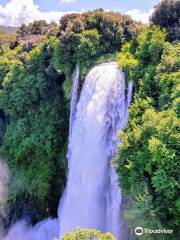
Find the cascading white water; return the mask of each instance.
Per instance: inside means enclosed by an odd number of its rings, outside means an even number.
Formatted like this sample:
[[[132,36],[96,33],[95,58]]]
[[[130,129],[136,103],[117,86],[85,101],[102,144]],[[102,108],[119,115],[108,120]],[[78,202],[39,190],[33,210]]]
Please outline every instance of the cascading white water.
[[[120,237],[120,210],[121,194],[118,185],[117,177],[114,168],[111,164],[116,151],[118,142],[117,131],[123,128],[126,123],[128,106],[130,102],[132,88],[130,84],[127,101],[125,95],[125,84],[124,75],[117,67],[116,63],[108,63],[96,67],[92,69],[86,78],[77,107],[77,111],[73,120],[73,126],[69,141],[69,148],[70,154],[67,186],[59,208],[59,214],[60,236],[69,231],[79,226],[83,228],[97,229],[103,232],[112,232],[116,237]]]
[[[78,99],[78,95],[79,83],[79,73],[80,73],[79,69],[79,65],[77,65],[73,74],[72,79],[73,84],[71,93],[71,97],[70,112],[70,121],[69,132],[71,135],[73,122],[75,115],[76,111],[76,107]]]
[[[60,203],[58,213],[59,219],[49,219],[38,224],[34,228],[28,227],[25,222],[20,222],[13,226],[4,240],[52,240],[54,237],[61,236],[68,231],[77,227],[98,229],[103,232],[111,231],[118,239],[121,235],[122,224],[120,217],[120,211],[121,195],[115,170],[112,162],[117,148],[118,140],[117,132],[125,126],[128,118],[128,107],[131,101],[132,87],[132,83],[129,84],[127,99],[125,93],[125,85],[124,74],[117,67],[116,63],[106,63],[98,66],[92,69],[87,76],[77,105],[79,70],[78,66],[73,76],[73,84],[71,104],[70,127],[69,139],[68,162],[69,167],[68,172],[68,179],[66,188]]]

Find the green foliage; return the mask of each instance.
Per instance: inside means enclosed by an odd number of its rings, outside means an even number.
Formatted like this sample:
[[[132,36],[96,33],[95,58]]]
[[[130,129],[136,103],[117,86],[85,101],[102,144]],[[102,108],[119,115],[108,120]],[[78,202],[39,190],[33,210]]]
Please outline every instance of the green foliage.
[[[26,204],[33,213],[33,208],[37,209],[37,215],[34,220],[40,219],[49,215],[55,215],[57,208],[60,195],[64,187],[66,179],[66,162],[65,151],[68,133],[68,116],[69,114],[68,105],[63,92],[62,85],[64,80],[61,79],[61,75],[56,72],[51,65],[53,40],[40,45],[31,51],[27,56],[25,62],[14,60],[10,60],[2,57],[3,64],[1,65],[2,69],[1,79],[2,83],[2,87],[0,91],[0,109],[3,109],[7,120],[7,125],[1,148],[1,153],[7,160],[12,173],[11,186],[9,198],[10,205],[16,204],[21,205]],[[48,211],[45,209],[51,209]]]
[[[84,29],[84,24],[82,14],[74,13],[70,14],[67,14],[62,16],[60,20],[60,32],[66,31],[67,28],[70,28],[73,32],[77,33],[81,33]]]
[[[56,70],[65,72],[67,74],[65,75],[70,75],[72,72],[74,66],[77,62],[75,60],[75,51],[79,45],[80,43],[81,35],[73,32],[68,28],[66,31],[67,32],[62,33],[61,38],[60,36],[60,41],[57,41],[55,45],[53,60]]]
[[[121,50],[121,51],[118,56],[118,61],[119,67],[125,71],[126,73],[126,78],[131,79],[132,79],[132,78],[134,74],[134,72],[138,64],[138,60],[136,59],[135,58],[131,52],[130,51],[130,47],[131,47],[130,43],[125,43],[127,44],[124,44]]]
[[[87,30],[85,31],[81,34],[77,34],[69,31],[62,35],[60,39],[61,41],[56,43],[55,47],[54,56],[54,65],[56,69],[63,71],[68,75],[70,75],[75,64],[80,63],[81,69],[82,69],[87,66],[90,61],[99,54],[100,50],[100,44],[99,39],[100,37],[96,29],[92,30]]]
[[[67,79],[63,84],[63,89],[67,98],[70,98],[71,91],[72,85],[72,81],[69,79]]]
[[[59,42],[56,43],[54,54],[54,67],[60,71],[64,71],[68,76],[72,73],[72,70],[77,62],[81,63],[80,64],[81,70],[83,72],[92,65],[91,62],[95,61],[99,56],[108,54],[109,53],[114,53],[119,50],[123,42],[132,38],[136,31],[136,27],[140,26],[132,20],[129,16],[123,16],[119,14],[112,12],[105,12],[101,9],[93,12],[89,12],[81,14],[68,14],[62,17],[60,21]]]
[[[138,45],[136,53],[136,57],[140,60],[143,65],[145,65],[148,63],[157,64],[159,61],[163,52],[164,44],[165,40],[165,36],[166,36],[165,32],[161,31],[159,27],[156,27],[152,25],[145,31],[137,37],[137,41]]]
[[[180,93],[179,95],[180,89],[180,74],[179,70],[180,64],[180,57],[179,59],[180,53],[180,44],[172,45],[168,43],[165,45],[164,54],[163,52],[161,63],[158,65],[157,70],[157,78],[158,78],[161,90],[159,100],[159,105],[161,109],[163,109],[171,106],[176,111],[178,116],[180,116]]]
[[[130,226],[136,227],[138,225],[149,228],[151,227],[164,226],[177,230],[177,226],[179,225],[179,213],[180,209],[178,209],[179,193],[180,186],[179,183],[178,147],[179,131],[180,122],[173,110],[169,110],[157,113],[151,108],[145,111],[143,115],[139,119],[131,117],[131,111],[134,111],[134,105],[132,105],[130,111],[130,121],[127,127],[121,135],[123,142],[120,147],[120,151],[118,155],[118,170],[121,183],[126,195],[130,197],[130,204],[125,211],[125,217]]]
[[[143,113],[140,123],[135,123],[133,117],[124,133],[120,133],[123,140],[119,157],[120,164],[119,167],[119,173],[121,173],[121,183],[123,187],[131,192],[135,199],[142,192],[141,189],[148,188],[149,194],[153,196],[153,200],[152,202],[156,213],[163,223],[173,227],[179,224],[179,217],[176,206],[178,199],[178,195],[180,187],[178,179],[179,172],[178,165],[178,143],[180,122],[173,110],[168,110],[158,113],[157,113],[152,109],[148,109]],[[133,104],[131,108],[134,108]],[[131,109],[130,111],[130,117],[131,115]]]
[[[96,13],[92,13],[91,18],[94,18],[95,20],[95,26],[98,30],[101,35],[101,41],[102,51],[104,52],[108,51],[112,52],[111,51],[119,50],[120,47],[123,41],[123,37],[124,37],[123,33],[122,18],[115,13],[111,12],[110,13],[99,11],[94,12]]]
[[[77,228],[77,229],[66,234],[62,237],[62,240],[89,240],[93,239],[94,240],[116,240],[115,237],[113,237],[110,233],[102,234],[98,231],[96,230],[92,230]]]
[[[86,59],[86,62],[88,58],[95,56],[98,52],[99,45],[99,41],[100,37],[97,30],[95,29],[93,30],[87,30],[82,33],[82,37],[80,45],[77,51],[79,51],[79,56],[84,56],[82,55],[83,53],[85,58],[86,57],[85,61]],[[84,53],[83,50],[88,52],[86,52]],[[82,54],[81,52],[82,50]]]
[[[180,120],[179,119],[179,93],[180,87],[179,60],[179,44],[172,45],[169,43],[165,42],[165,33],[160,31],[160,29],[151,25],[147,30],[140,34],[129,43],[125,44],[121,52],[118,57],[119,65],[126,73],[127,81],[133,79],[136,93],[132,104],[129,111],[129,121],[127,126],[120,134],[120,138],[122,139],[117,156],[118,173],[123,192],[128,199],[124,205],[124,215],[129,227],[133,229],[138,226],[155,229],[165,227],[170,229],[174,229],[174,235],[171,235],[171,239],[177,239],[180,214],[179,201],[179,193],[180,189],[179,178],[179,143],[178,145]],[[143,235],[142,239],[156,239],[156,236],[147,236]],[[164,235],[158,239],[170,239]]]
[[[180,13],[180,1],[178,0],[163,0],[157,5],[156,5],[153,13],[151,17],[151,21],[155,24],[162,27],[167,29],[168,31],[168,40],[172,41],[176,40],[180,40],[180,29],[179,31],[180,25],[179,19]]]
[[[81,14],[68,14],[62,17],[60,21],[60,36],[62,31],[64,32],[68,29],[75,33],[81,33],[85,30],[89,30],[96,29],[100,36],[100,41],[101,49],[103,53],[112,52],[119,50],[121,45],[124,40],[131,40],[136,30],[135,29],[138,24],[133,21],[129,16],[125,16],[118,14],[114,12],[106,12],[101,9],[98,9],[94,11]]]
[[[154,103],[152,104],[157,105],[159,90],[160,92],[159,85],[155,76],[157,63],[160,63],[161,57],[163,53],[165,46],[165,33],[161,31],[159,27],[156,27],[152,25],[144,30],[144,32],[136,36],[131,42],[132,43],[127,43],[123,46],[121,51],[118,57],[118,64],[123,70],[126,74],[126,79],[128,83],[132,79],[134,82],[135,89],[139,91],[140,96],[143,98],[147,96],[152,97]]]
[[[81,69],[82,69],[88,65],[88,61],[89,62],[95,57],[99,54],[100,50],[100,36],[97,31],[96,29],[92,30],[87,30],[83,32],[80,41],[80,43],[76,49],[75,54],[76,61],[75,59],[75,61],[80,63]]]

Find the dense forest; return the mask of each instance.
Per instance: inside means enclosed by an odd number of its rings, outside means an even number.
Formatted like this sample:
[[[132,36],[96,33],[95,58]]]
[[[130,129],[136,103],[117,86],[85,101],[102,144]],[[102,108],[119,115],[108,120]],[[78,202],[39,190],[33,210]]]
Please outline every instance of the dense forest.
[[[155,7],[148,26],[132,20],[130,16],[112,12],[105,12],[102,8],[91,12],[69,14],[62,17],[59,24],[53,23],[49,24],[44,21],[35,21],[27,25],[23,24],[14,33],[0,32],[0,155],[3,163],[7,163],[11,173],[8,182],[9,190],[5,201],[0,201],[0,223],[7,227],[25,216],[33,224],[49,216],[56,217],[60,197],[66,184],[67,161],[67,149],[69,126],[70,96],[72,83],[71,77],[76,65],[80,65],[81,84],[82,88],[84,77],[91,67],[103,62],[118,61],[118,65],[125,73],[127,86],[129,81],[133,80],[134,92],[132,103],[129,112],[129,122],[125,129],[118,134],[122,140],[115,161],[120,184],[124,198],[122,209],[124,218],[130,233],[139,225],[149,228],[165,228],[174,230],[174,234],[169,239],[178,239],[178,231],[180,224],[180,210],[179,147],[180,105],[180,74],[179,70],[180,64],[180,27],[179,23],[180,9],[180,1],[170,0],[164,0]],[[86,234],[77,229],[77,234],[81,234],[81,239],[86,239]],[[144,239],[157,239],[155,235],[142,237]],[[111,235],[102,237],[102,239],[111,239]],[[157,238],[165,240],[166,236],[162,235]],[[4,213],[3,208],[8,212],[8,218]]]

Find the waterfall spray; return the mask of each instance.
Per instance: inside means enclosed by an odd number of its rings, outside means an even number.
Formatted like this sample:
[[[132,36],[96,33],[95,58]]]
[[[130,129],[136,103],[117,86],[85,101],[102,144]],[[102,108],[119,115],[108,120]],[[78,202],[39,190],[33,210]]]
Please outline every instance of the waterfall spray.
[[[4,227],[6,223],[7,219],[6,210],[6,203],[8,192],[8,186],[9,182],[10,174],[7,164],[2,160],[0,158],[0,240],[1,240],[1,237],[4,233]]]
[[[73,86],[72,87],[71,96],[70,113],[70,121],[69,132],[71,135],[73,122],[75,115],[76,111],[76,107],[78,99],[79,82],[79,76],[80,74],[79,65],[77,65],[73,74],[72,79]]]

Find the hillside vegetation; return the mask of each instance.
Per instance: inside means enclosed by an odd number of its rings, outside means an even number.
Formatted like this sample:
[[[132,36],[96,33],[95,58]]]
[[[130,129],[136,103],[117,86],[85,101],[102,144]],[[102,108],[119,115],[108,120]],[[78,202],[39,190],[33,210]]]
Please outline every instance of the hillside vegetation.
[[[120,134],[122,141],[117,156],[118,172],[121,184],[124,194],[128,200],[126,203],[124,214],[129,226],[133,229],[138,226],[154,229],[160,228],[173,229],[176,236],[178,236],[178,230],[180,222],[180,201],[179,194],[180,190],[179,175],[180,166],[179,163],[179,156],[180,118],[180,73],[179,69],[180,65],[180,42],[173,45],[165,41],[166,34],[157,27],[151,26],[135,38],[131,42],[124,45],[119,56],[119,66],[125,71],[127,83],[133,78],[135,92],[134,99],[129,111],[129,121],[127,126]],[[142,239],[156,239],[156,236],[152,237],[148,236]],[[167,239],[163,234],[162,239]],[[171,240],[176,238],[171,235]]]

